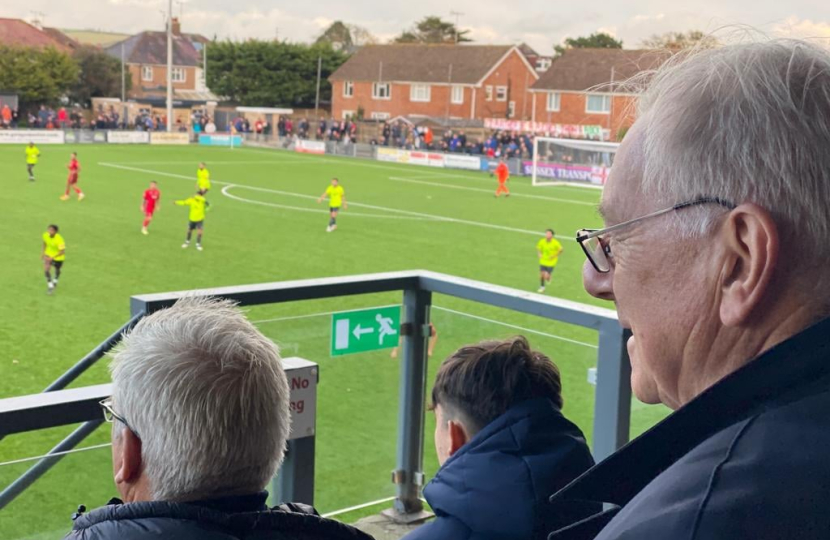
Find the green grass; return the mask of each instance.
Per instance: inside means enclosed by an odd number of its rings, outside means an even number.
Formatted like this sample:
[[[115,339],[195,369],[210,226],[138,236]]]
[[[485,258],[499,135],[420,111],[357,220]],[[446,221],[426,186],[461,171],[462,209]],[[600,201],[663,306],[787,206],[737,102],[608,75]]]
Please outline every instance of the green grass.
[[[251,149],[90,145],[74,147],[43,146],[35,184],[26,180],[22,147],[0,147],[0,221],[4,234],[0,280],[5,286],[0,309],[0,397],[39,392],[128,318],[129,296],[141,293],[422,268],[528,290],[538,286],[535,244],[545,227],[554,227],[566,248],[547,294],[596,305],[607,305],[586,294],[581,285],[582,252],[570,238],[577,228],[601,225],[593,209],[600,193],[571,187],[534,188],[522,177],[511,181],[512,198],[493,200],[494,182],[484,174]],[[316,489],[316,504],[323,513],[394,495],[388,474],[394,466],[399,363],[383,351],[333,359],[329,357],[329,312],[401,302],[401,294],[384,294],[257,307],[248,312],[264,333],[281,345],[285,355],[298,355],[320,363]],[[523,333],[560,366],[568,415],[591,437],[594,389],[586,380],[587,369],[595,364],[595,332],[436,294],[434,318],[440,336],[430,368],[431,381],[441,359],[463,343]],[[94,508],[114,495],[108,447],[68,456],[0,515],[2,538],[57,538],[70,526],[69,516],[80,502]],[[188,213],[171,202],[192,194],[196,165],[206,160],[214,181],[202,252],[181,249]],[[57,294],[47,297],[40,259],[40,237],[49,223],[58,223],[67,243],[67,260]],[[72,426],[8,437],[0,443],[0,463],[46,453]],[[314,202],[333,176],[339,176],[352,205],[341,214],[337,232],[326,235],[326,210]],[[81,186],[88,195],[83,202],[59,200],[65,181],[65,164],[71,151],[77,149],[82,166]],[[163,197],[149,236],[141,236],[140,198],[150,179],[158,179]],[[664,408],[635,405],[632,417],[633,433],[640,433],[665,414]],[[425,467],[429,477],[438,469],[432,442],[433,418],[428,414]],[[77,382],[76,386],[107,382],[106,362],[100,362]],[[5,486],[25,470],[27,464],[0,465],[0,485]],[[109,433],[101,429],[83,445],[108,443]],[[235,184],[228,196],[222,195],[223,182]],[[547,334],[529,333],[504,325],[508,324]]]

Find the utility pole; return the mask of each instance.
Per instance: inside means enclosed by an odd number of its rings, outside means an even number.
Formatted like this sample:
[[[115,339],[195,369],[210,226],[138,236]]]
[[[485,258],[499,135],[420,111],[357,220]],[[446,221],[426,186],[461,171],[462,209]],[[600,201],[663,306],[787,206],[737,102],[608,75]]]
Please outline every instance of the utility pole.
[[[172,31],[173,9],[173,0],[168,0],[167,29],[167,86],[166,107],[167,113],[166,132],[172,132],[173,116],[173,96],[172,75],[173,53],[173,36]]]
[[[465,14],[463,13],[451,10],[450,15],[455,17],[455,26],[454,39],[456,45],[459,41],[459,18]]]
[[[318,115],[320,94],[321,76],[322,55],[318,55],[317,78],[316,86],[315,109],[315,117],[319,116]]]
[[[122,40],[121,47],[121,97],[122,105],[125,101],[125,57],[125,46]]]

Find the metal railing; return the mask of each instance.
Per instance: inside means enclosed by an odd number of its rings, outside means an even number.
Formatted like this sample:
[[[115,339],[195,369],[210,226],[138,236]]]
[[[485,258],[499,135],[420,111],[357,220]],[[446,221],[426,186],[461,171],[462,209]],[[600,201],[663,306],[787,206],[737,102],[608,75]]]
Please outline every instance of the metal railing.
[[[597,371],[593,433],[593,453],[597,460],[602,460],[628,441],[629,433],[631,390],[629,382],[630,367],[625,344],[625,334],[614,311],[510,288],[428,271],[408,271],[292,281],[133,296],[130,300],[131,321],[171,305],[184,296],[212,296],[234,300],[242,306],[248,306],[398,291],[403,291],[400,380],[396,465],[392,477],[397,489],[393,517],[404,521],[421,514],[424,508],[419,493],[424,483],[423,460],[425,409],[427,382],[427,345],[432,294],[441,294],[588,328],[598,332]],[[7,433],[6,426],[16,426],[15,431],[38,429],[50,425],[63,425],[97,418],[97,407],[91,412],[79,406],[71,418],[65,414],[43,419],[57,409],[48,393],[0,401],[0,435]],[[297,462],[286,461],[290,469],[283,469],[282,491],[285,498],[311,503],[306,475],[313,474],[312,446],[296,450]],[[96,386],[68,391],[95,394]],[[76,445],[80,438],[63,441],[61,448]],[[46,460],[58,460],[57,455]]]

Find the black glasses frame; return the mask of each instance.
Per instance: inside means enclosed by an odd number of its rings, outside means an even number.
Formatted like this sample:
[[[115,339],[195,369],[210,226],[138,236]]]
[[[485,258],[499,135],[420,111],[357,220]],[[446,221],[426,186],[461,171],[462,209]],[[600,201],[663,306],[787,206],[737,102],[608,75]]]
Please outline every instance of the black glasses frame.
[[[700,197],[689,201],[683,202],[667,208],[602,229],[582,229],[576,232],[576,239],[588,259],[596,271],[600,273],[606,273],[610,272],[610,260],[606,254],[606,259],[609,263],[609,267],[605,269],[600,268],[590,251],[584,243],[591,239],[597,238],[602,249],[606,251],[607,247],[602,241],[600,237],[606,234],[640,222],[645,220],[651,218],[689,207],[706,204],[718,204],[732,211],[737,205],[733,202],[716,197]]]

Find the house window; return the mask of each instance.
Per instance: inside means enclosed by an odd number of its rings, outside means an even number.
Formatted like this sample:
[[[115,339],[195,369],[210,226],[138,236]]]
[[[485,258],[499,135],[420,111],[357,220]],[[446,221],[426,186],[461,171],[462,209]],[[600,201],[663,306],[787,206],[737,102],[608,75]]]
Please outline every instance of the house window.
[[[152,81],[153,79],[153,67],[151,66],[142,66],[141,75],[142,73],[142,80],[145,81]]]
[[[172,78],[172,82],[177,82],[181,83],[186,81],[186,73],[184,68],[173,67],[171,72]]]
[[[515,115],[515,101],[510,101],[508,104],[508,117],[512,119]]]
[[[373,83],[372,91],[372,95],[373,99],[380,99],[387,100],[391,99],[391,90],[390,83]]]
[[[485,87],[485,91],[486,101],[492,101],[493,97],[493,88],[490,84]]]
[[[547,103],[546,110],[549,112],[556,112],[560,111],[560,93],[556,92],[549,92],[547,95]]]
[[[552,58],[539,57],[536,61],[536,71],[543,72],[547,71],[550,67],[552,63]]]
[[[352,110],[343,110],[342,113],[342,119],[346,120],[347,119],[354,118],[355,114],[356,113]]]
[[[352,97],[354,94],[354,85],[353,81],[345,81],[344,83],[343,92],[343,96],[346,97]]]
[[[417,102],[429,102],[431,95],[431,87],[428,85],[414,84],[410,86],[410,101]]]
[[[611,95],[588,94],[586,101],[586,113],[608,114],[610,113],[611,105]]]
[[[507,101],[507,87],[505,86],[497,86],[496,89],[496,101]]]
[[[386,120],[390,118],[390,113],[384,112],[372,112],[371,114],[371,118],[375,120]]]
[[[454,104],[463,104],[464,100],[464,86],[454,85],[453,84],[451,92],[451,102]]]

